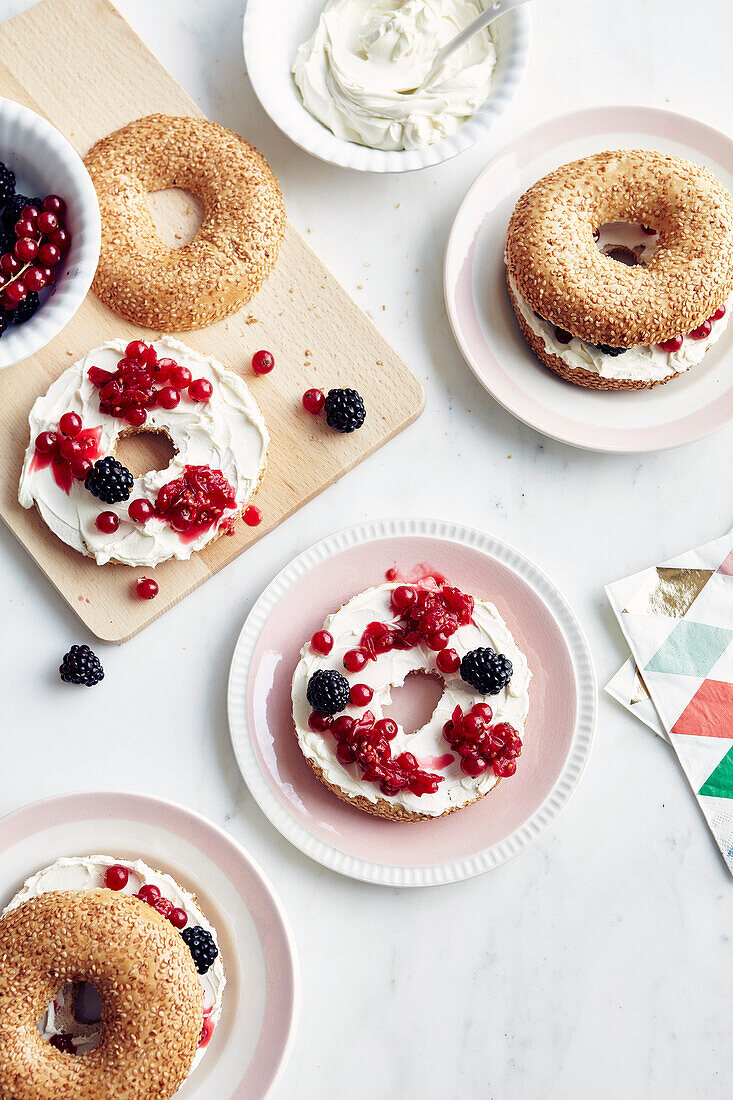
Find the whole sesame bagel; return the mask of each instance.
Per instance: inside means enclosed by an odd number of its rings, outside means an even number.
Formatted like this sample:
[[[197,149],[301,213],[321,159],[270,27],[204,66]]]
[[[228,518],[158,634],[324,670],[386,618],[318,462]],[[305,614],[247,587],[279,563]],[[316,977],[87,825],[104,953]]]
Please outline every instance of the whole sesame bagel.
[[[240,136],[213,122],[199,118],[152,115],[133,122],[97,142],[84,160],[97,192],[102,220],[102,242],[99,264],[92,289],[116,312],[140,325],[160,330],[183,331],[204,327],[238,309],[256,294],[275,265],[286,224],[284,205],[277,180],[263,157]],[[204,210],[202,223],[192,242],[175,249],[161,239],[146,200],[147,193],[178,187],[190,191],[201,200]]]
[[[191,953],[178,932],[161,914],[135,897],[101,889],[81,893],[49,892],[21,904],[0,920],[0,1092],[2,1100],[122,1100],[169,1100],[189,1074],[198,1045],[203,1021],[203,995]],[[92,982],[103,1004],[101,1041],[95,1048],[80,1056],[70,1055],[45,1042],[38,1030],[38,1021],[62,984],[79,981]]]
[[[696,329],[722,307],[733,291],[733,198],[708,169],[678,158],[647,150],[624,150],[599,153],[564,165],[535,183],[519,200],[510,220],[506,245],[507,274],[524,300],[541,318],[592,345],[626,349],[642,345],[656,345]],[[598,250],[593,235],[603,225],[619,222],[635,223],[656,230],[659,246],[649,263],[627,266]]]

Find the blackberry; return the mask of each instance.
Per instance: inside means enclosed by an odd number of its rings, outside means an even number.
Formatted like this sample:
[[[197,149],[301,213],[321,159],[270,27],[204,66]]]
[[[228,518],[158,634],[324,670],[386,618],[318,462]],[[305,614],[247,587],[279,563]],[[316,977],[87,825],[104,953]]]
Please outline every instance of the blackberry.
[[[34,315],[38,308],[39,304],[39,293],[30,291],[26,296],[24,300],[17,305],[8,318],[12,324],[21,324],[26,322]]]
[[[603,344],[599,344],[595,346],[599,351],[611,357],[616,357],[626,352],[629,349],[616,347]]]
[[[28,205],[34,205],[35,201],[27,196],[19,194],[9,199],[2,212],[0,219],[5,229],[12,232],[23,208]]]
[[[93,686],[104,678],[104,671],[99,660],[87,645],[74,645],[64,656],[62,663],[59,668],[60,677],[64,682],[87,686]]]
[[[312,674],[308,682],[306,695],[309,703],[314,710],[318,712],[333,715],[343,710],[349,702],[350,689],[349,684],[345,677],[336,670],[321,669]]]
[[[0,206],[4,206],[13,197],[15,186],[15,174],[4,163],[0,162]]]
[[[218,956],[219,952],[212,935],[209,931],[198,925],[184,929],[181,935],[190,951],[198,973],[202,975],[206,974]]]
[[[350,433],[362,426],[366,418],[366,413],[362,398],[355,389],[331,389],[326,397],[324,406],[327,424],[341,433]]]
[[[113,457],[109,456],[97,460],[87,474],[85,482],[85,488],[107,505],[125,501],[130,497],[133,487],[133,477],[131,473],[123,464]]]
[[[11,315],[4,310],[0,309],[0,338],[4,333],[8,327],[11,322]]]
[[[0,221],[0,254],[2,254],[13,251],[16,239],[15,235],[12,231],[5,228]]]
[[[466,653],[461,661],[460,668],[461,678],[481,694],[490,695],[498,694],[510,682],[513,672],[512,662],[504,654],[498,654],[490,647],[480,647]]]

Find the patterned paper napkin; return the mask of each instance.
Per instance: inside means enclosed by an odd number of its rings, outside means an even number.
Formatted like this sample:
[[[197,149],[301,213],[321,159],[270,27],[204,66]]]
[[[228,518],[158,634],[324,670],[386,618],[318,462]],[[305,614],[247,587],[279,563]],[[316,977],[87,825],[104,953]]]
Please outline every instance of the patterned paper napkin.
[[[729,868],[733,875],[733,531],[722,538],[606,587],[606,591],[633,655],[607,686],[608,691],[657,734],[670,740]]]

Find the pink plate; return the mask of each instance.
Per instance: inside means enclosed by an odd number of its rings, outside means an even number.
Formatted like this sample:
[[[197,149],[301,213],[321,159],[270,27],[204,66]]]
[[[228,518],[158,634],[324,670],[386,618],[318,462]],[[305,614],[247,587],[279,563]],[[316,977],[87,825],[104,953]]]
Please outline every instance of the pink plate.
[[[543,434],[572,445],[593,450],[625,453],[660,450],[692,442],[725,427],[733,418],[733,373],[727,365],[733,346],[733,326],[729,326],[699,366],[667,384],[644,391],[593,391],[563,381],[540,363],[522,338],[506,291],[503,257],[507,225],[516,200],[533,182],[561,164],[590,153],[613,148],[655,148],[708,166],[729,189],[733,190],[733,141],[721,132],[688,117],[658,109],[624,106],[588,109],[547,121],[527,132],[496,155],[474,182],[459,210],[447,246],[444,271],[445,300],[454,335],[469,366],[492,396],[515,416]]]
[[[260,867],[230,836],[209,821],[175,804],[139,795],[99,792],[72,794],[36,803],[14,812],[0,820],[0,906],[1,910],[28,876],[62,856],[88,855],[100,852],[133,859],[138,857],[169,874],[195,894],[217,931],[227,976],[222,1015],[204,1059],[176,1095],[176,1100],[203,1096],[226,1100],[260,1100],[270,1093],[287,1059],[293,1037],[299,1002],[299,973],[292,933],[279,901]]]
[[[590,750],[596,707],[596,686],[591,660],[579,624],[561,594],[536,566],[512,548],[479,531],[444,522],[412,519],[362,524],[325,539],[300,555],[271,582],[250,613],[236,647],[229,682],[229,719],[235,753],[249,789],[273,824],[304,853],[337,871],[366,881],[394,885],[431,885],[460,880],[492,868],[518,852],[556,817],[576,786]],[[533,672],[530,712],[518,772],[479,803],[436,821],[407,824],[389,822],[352,808],[335,797],[313,776],[298,748],[291,717],[290,684],[302,645],[330,613],[356,593],[382,580],[391,566],[407,577],[426,566],[444,573],[455,585],[494,602],[510,627]]]

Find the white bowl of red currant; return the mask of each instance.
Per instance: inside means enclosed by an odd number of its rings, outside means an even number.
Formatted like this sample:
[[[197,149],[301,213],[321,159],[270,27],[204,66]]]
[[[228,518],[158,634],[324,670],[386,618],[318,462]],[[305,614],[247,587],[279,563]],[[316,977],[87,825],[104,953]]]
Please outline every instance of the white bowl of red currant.
[[[52,340],[74,316],[90,288],[99,257],[101,232],[99,208],[94,187],[80,157],[62,134],[44,118],[12,100],[0,99],[0,370],[33,355]]]

